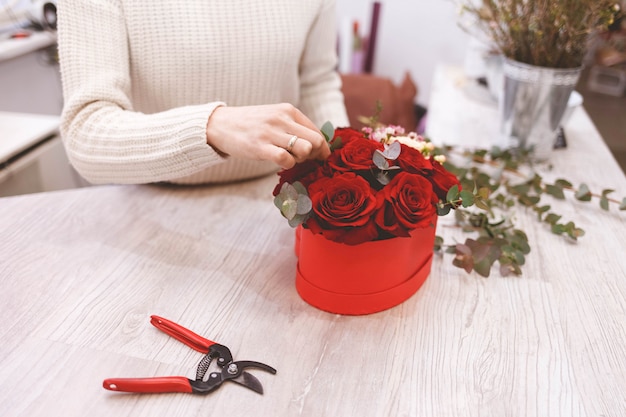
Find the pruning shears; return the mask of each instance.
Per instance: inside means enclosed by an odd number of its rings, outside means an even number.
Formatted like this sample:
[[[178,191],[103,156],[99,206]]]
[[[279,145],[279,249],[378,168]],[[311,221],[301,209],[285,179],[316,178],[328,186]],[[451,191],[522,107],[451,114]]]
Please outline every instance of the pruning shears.
[[[244,386],[260,394],[264,393],[263,388],[259,380],[247,371],[249,367],[263,370],[275,375],[277,370],[263,363],[247,360],[235,361],[228,347],[209,340],[167,319],[153,315],[150,323],[160,330],[190,347],[205,354],[197,367],[195,380],[180,376],[173,376],[138,378],[110,378],[103,381],[103,387],[108,390],[122,392],[145,393],[154,393],[177,392],[201,394],[210,393],[222,385],[224,381],[232,381]],[[213,360],[217,362],[218,370],[207,373]]]

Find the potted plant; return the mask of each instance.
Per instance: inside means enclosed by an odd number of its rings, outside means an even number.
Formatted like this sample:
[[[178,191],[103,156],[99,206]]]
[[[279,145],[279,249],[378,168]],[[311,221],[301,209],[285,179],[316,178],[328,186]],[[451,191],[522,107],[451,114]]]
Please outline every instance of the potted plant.
[[[479,0],[479,2],[467,2],[462,5],[463,11],[473,17],[478,29],[484,32],[503,55],[512,60],[534,66],[552,68],[578,68],[582,66],[588,48],[590,36],[596,31],[609,28],[620,9],[619,3],[614,0]]]
[[[533,149],[537,160],[548,160],[570,94],[579,78],[592,34],[609,26],[620,11],[620,7],[616,0],[480,0],[462,2],[462,12],[472,18],[471,26],[486,35],[491,43],[504,58],[502,66],[504,84],[500,98],[501,132],[502,136],[498,142],[507,146]]]
[[[473,197],[469,191],[459,191],[459,180],[442,166],[445,156],[434,154],[434,145],[413,132],[407,133],[399,126],[383,126],[373,129],[334,128],[328,124],[321,128],[331,147],[331,155],[326,161],[310,160],[278,173],[280,179],[274,191],[274,203],[292,227],[296,227],[295,251],[297,256],[296,287],[301,297],[312,306],[335,313],[355,315],[374,313],[394,306],[406,300],[418,290],[429,275],[435,243],[435,227],[438,214],[443,215],[462,204],[461,199]]]

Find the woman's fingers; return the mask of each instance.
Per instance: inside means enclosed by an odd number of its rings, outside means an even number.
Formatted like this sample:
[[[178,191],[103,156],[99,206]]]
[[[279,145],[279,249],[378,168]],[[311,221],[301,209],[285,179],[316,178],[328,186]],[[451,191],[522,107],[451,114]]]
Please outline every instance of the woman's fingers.
[[[325,159],[330,153],[329,147],[321,133],[306,116],[293,106],[289,104],[277,104],[275,105],[239,107],[221,107],[216,109],[206,125],[207,143],[220,152],[240,158],[272,161],[284,168],[290,168],[297,162],[302,162],[308,159]]]
[[[312,152],[313,146],[310,141],[307,140],[296,135],[290,135],[287,143],[283,148],[296,160],[294,161],[299,163],[312,158]]]
[[[328,145],[322,135],[317,131],[312,131],[308,129],[302,129],[292,128],[290,132],[284,135],[286,137],[281,141],[283,145],[279,145],[293,155],[297,162],[301,162],[307,159],[323,159],[327,158],[330,152]],[[290,134],[296,131],[300,133]]]

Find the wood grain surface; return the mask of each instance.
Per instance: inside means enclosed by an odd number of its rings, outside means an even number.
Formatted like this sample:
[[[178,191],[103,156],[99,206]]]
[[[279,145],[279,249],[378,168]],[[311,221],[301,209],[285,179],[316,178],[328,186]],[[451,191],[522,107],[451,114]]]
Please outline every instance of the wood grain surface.
[[[626,216],[614,209],[606,213],[594,205],[575,202],[573,198],[554,203],[554,208],[588,232],[577,244],[552,234],[529,213],[518,212],[518,220],[533,246],[521,277],[480,277],[452,267],[450,257],[435,258],[431,275],[422,288],[405,303],[381,313],[357,317],[334,315],[317,310],[300,299],[295,289],[294,233],[272,204],[271,192],[277,180],[272,176],[248,182],[210,187],[136,186],[104,186],[0,199],[0,341],[0,416],[431,416],[618,417],[626,415]],[[185,394],[124,394],[103,390],[102,381],[107,377],[192,376],[202,355],[154,328],[148,321],[151,314],[161,315],[231,349],[236,359],[258,360],[278,369],[276,376],[252,369],[266,390],[263,396],[229,382],[208,396]],[[567,127],[568,149],[556,152],[546,176],[587,183],[591,189],[615,188],[622,198],[626,192],[626,179],[582,108]],[[463,238],[446,217],[438,224],[438,233],[448,239]]]

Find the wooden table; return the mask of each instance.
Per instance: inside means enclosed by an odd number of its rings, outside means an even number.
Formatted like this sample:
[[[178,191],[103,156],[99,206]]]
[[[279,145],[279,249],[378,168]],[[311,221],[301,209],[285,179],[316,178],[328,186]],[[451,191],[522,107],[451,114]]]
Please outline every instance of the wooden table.
[[[335,315],[319,311],[302,301],[295,290],[294,234],[272,204],[271,191],[277,179],[272,176],[248,182],[213,187],[131,186],[104,186],[4,198],[0,199],[0,300],[0,416],[393,416],[622,416],[626,414],[626,218],[615,210],[606,213],[593,205],[565,200],[558,210],[588,232],[577,244],[552,234],[530,214],[519,212],[519,220],[533,246],[521,277],[478,277],[451,266],[450,257],[435,258],[431,275],[419,292],[400,306],[372,315],[356,317]],[[179,375],[192,377],[201,355],[149,325],[150,314],[162,315],[231,348],[236,358],[257,360],[278,368],[277,375],[251,370],[264,386],[264,396],[232,383],[208,395],[172,394],[139,395],[108,392],[101,387],[104,378]],[[626,179],[583,110],[576,113],[568,129],[569,148],[554,154],[552,171],[575,182],[585,181],[592,189],[611,187],[626,193]],[[458,233],[441,221],[437,232],[449,239]]]

